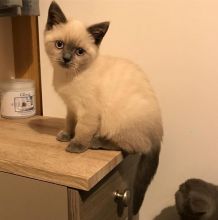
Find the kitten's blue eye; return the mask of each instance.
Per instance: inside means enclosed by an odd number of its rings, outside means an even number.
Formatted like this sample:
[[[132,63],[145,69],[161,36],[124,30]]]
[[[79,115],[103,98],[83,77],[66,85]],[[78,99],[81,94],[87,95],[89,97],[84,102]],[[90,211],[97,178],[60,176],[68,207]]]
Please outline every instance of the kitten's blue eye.
[[[64,42],[60,40],[57,40],[55,43],[56,48],[61,49],[64,47]]]
[[[83,48],[78,48],[76,49],[76,53],[79,57],[80,56],[84,55],[85,51]]]

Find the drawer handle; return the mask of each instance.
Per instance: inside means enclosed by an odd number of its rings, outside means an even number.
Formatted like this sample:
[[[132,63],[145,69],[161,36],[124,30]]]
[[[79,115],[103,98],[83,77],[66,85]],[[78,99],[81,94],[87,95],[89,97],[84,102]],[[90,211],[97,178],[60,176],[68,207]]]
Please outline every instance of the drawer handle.
[[[130,191],[128,190],[126,190],[122,193],[121,194],[118,190],[113,193],[115,201],[123,203],[121,204],[126,207],[127,206],[128,206],[130,199]]]

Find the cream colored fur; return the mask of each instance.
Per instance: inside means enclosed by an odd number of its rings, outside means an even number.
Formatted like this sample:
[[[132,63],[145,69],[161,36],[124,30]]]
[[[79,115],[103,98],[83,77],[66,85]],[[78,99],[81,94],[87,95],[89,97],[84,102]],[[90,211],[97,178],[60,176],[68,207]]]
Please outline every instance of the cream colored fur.
[[[53,30],[45,31],[45,45],[46,49],[54,68],[54,74],[53,85],[58,94],[62,97],[68,108],[68,114],[67,119],[74,118],[77,122],[75,133],[75,140],[87,142],[83,140],[91,136],[101,136],[113,141],[122,149],[129,152],[139,152],[146,153],[150,151],[152,147],[159,147],[163,135],[160,111],[156,97],[145,74],[138,66],[127,60],[119,58],[98,55],[98,47],[94,44],[94,40],[86,30],[86,27],[80,22],[73,20],[67,23],[54,26]],[[73,68],[66,69],[62,67],[55,61],[58,52],[51,43],[60,39],[66,41],[72,41],[76,43],[87,51],[87,66],[82,72],[78,72]],[[70,132],[69,123],[65,129],[66,132]]]

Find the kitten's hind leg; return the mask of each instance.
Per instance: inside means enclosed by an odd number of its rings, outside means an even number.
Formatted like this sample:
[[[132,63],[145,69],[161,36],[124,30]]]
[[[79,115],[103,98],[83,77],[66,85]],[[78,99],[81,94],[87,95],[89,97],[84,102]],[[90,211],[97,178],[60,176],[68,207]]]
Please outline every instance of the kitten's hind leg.
[[[62,130],[57,134],[56,139],[59,141],[63,142],[67,142],[71,140],[74,136],[76,123],[75,117],[72,114],[68,113],[67,112],[67,116],[65,122],[65,126],[64,130]]]
[[[67,146],[66,151],[72,153],[80,153],[85,152],[88,148],[87,146],[77,143],[76,143],[72,141],[71,141],[69,145]]]
[[[92,139],[91,146],[91,148],[94,149],[98,149],[113,150],[118,151],[116,150],[121,150],[121,148],[113,142],[109,140],[102,137],[96,136]]]

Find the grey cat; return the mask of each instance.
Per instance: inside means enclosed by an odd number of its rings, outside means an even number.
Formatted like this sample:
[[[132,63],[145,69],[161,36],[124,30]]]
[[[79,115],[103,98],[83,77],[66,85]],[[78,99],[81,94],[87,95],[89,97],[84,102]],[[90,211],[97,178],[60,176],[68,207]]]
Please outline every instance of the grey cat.
[[[200,179],[189,179],[179,187],[179,190],[177,191],[175,196],[176,200],[176,205],[178,212],[181,217],[181,220],[218,220],[218,186],[215,185],[204,181]]]
[[[80,153],[85,151],[90,148],[101,148],[115,150],[121,150],[130,153],[136,153],[141,155],[135,179],[133,200],[133,210],[134,214],[138,213],[148,186],[156,172],[158,165],[161,142],[163,133],[160,110],[156,97],[144,72],[136,65],[125,59],[99,55],[99,48],[103,38],[108,30],[110,22],[102,22],[87,27],[81,22],[74,19],[68,21],[58,5],[53,1],[49,7],[47,23],[44,36],[45,42],[45,48],[54,69],[53,84],[56,91],[61,97],[67,106],[66,126],[57,136],[58,141],[69,141],[66,151],[73,153]]]

